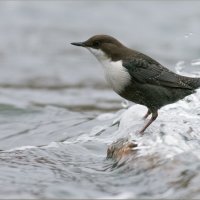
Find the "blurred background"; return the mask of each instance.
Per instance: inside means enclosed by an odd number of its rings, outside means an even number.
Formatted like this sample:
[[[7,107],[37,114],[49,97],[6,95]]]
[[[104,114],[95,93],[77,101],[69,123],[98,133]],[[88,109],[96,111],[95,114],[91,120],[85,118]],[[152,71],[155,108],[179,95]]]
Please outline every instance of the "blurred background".
[[[93,141],[95,134],[106,129],[104,125],[110,123],[117,112],[126,106],[122,99],[109,88],[104,79],[103,71],[100,65],[96,60],[87,50],[70,45],[71,42],[83,41],[96,34],[107,34],[115,37],[129,47],[147,54],[174,71],[178,69],[188,73],[197,73],[200,66],[200,10],[200,2],[196,1],[83,1],[76,1],[0,1],[0,131],[0,151],[0,197],[33,198],[37,197],[44,198],[61,198],[74,197],[93,198],[98,196],[103,197],[113,197],[117,195],[122,198],[127,196],[121,196],[122,189],[120,185],[113,186],[111,190],[108,186],[118,177],[103,180],[99,185],[93,183],[97,168],[103,168],[102,164],[105,157],[106,148],[115,138],[114,132],[118,127],[113,127],[107,131],[107,135],[98,140]],[[131,193],[129,197],[145,197],[144,190],[140,193]],[[99,121],[98,117],[103,114],[107,115],[106,121]],[[94,166],[88,170],[87,166]],[[77,193],[77,184],[80,189]],[[92,187],[93,191],[87,190]]]

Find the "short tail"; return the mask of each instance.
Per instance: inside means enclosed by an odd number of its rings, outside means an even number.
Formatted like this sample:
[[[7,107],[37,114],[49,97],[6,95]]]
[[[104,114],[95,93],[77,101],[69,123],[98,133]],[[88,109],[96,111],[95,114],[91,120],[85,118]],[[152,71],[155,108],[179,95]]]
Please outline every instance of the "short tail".
[[[200,78],[190,78],[188,79],[186,84],[187,84],[195,90],[196,89],[200,88]]]

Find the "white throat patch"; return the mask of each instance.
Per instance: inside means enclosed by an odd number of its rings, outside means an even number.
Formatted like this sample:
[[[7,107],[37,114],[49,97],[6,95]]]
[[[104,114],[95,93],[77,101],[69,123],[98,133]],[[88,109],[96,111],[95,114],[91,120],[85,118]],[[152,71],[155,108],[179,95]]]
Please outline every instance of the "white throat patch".
[[[111,61],[111,59],[102,51],[98,49],[88,48],[88,49],[99,61],[102,65],[104,70],[105,76],[108,82],[115,92],[120,93],[124,89],[126,85],[130,83],[131,79],[131,77],[128,72],[126,68],[122,66],[122,60],[118,61]]]
[[[86,48],[101,62],[103,60],[109,59],[103,51],[99,49],[90,48]]]

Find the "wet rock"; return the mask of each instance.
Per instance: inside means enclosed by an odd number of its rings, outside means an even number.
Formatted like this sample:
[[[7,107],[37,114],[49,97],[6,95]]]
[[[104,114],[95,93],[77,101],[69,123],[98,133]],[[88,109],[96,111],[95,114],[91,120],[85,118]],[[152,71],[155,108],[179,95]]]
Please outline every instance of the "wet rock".
[[[134,149],[138,146],[136,142],[132,141],[131,141],[127,138],[121,138],[111,144],[108,148],[107,151],[107,158],[115,159],[116,160],[120,160],[122,158],[132,155],[136,152],[136,149]]]

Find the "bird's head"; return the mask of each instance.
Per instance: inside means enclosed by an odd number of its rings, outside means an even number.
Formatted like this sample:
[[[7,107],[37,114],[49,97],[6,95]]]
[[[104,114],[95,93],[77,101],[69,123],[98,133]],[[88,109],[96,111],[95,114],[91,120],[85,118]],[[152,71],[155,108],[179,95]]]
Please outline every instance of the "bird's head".
[[[106,59],[108,58],[112,60],[117,60],[117,59],[123,51],[121,51],[123,47],[124,48],[125,48],[118,40],[110,36],[106,35],[96,35],[83,42],[76,42],[70,43],[73,45],[87,48],[90,52],[94,54],[99,60]]]

